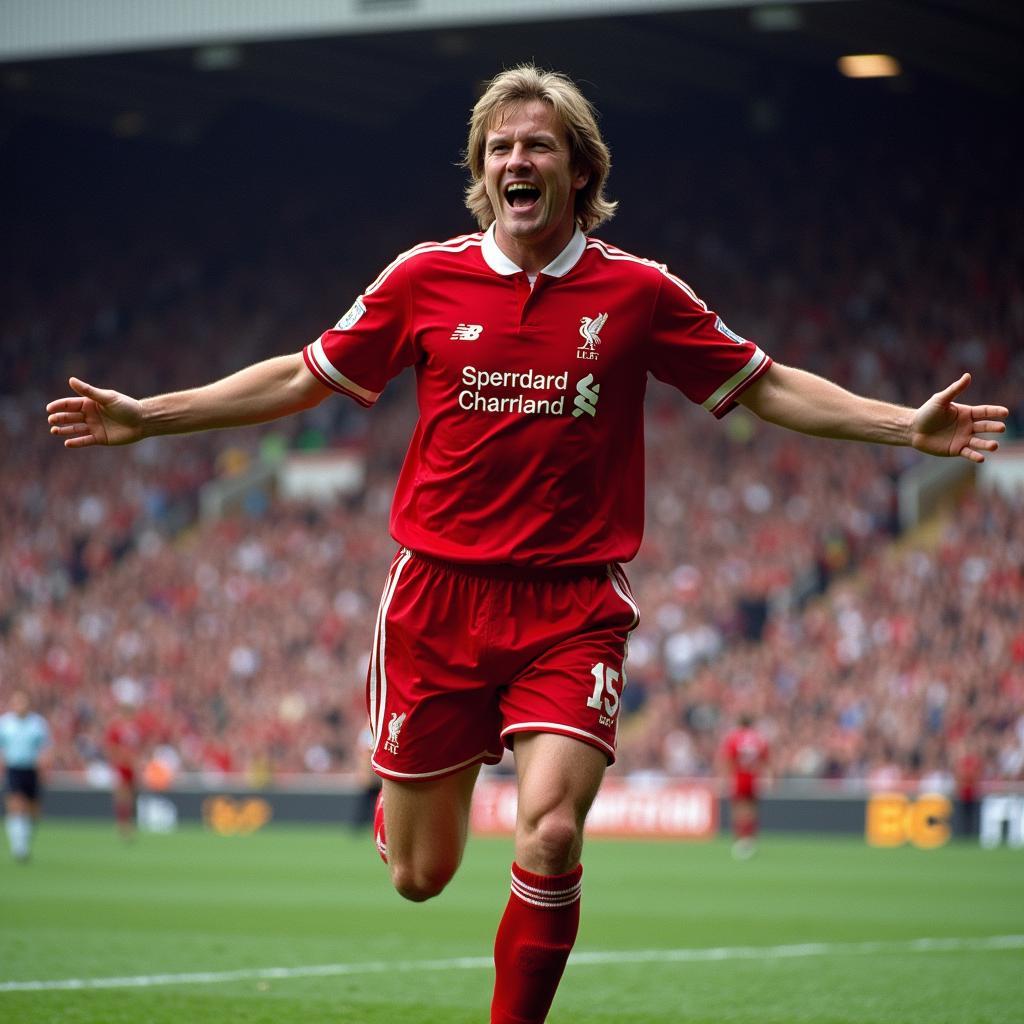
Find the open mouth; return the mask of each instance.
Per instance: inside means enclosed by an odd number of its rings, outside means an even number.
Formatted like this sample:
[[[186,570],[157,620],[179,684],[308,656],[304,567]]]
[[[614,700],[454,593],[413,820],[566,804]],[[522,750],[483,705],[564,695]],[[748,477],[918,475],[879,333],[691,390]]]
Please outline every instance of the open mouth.
[[[504,193],[507,204],[514,209],[527,209],[533,206],[540,198],[540,190],[534,185],[527,183],[512,183],[506,187]]]

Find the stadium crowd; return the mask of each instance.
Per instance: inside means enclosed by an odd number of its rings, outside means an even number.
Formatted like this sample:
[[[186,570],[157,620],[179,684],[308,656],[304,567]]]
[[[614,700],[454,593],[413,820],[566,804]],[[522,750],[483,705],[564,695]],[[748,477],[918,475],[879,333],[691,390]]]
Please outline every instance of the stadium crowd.
[[[201,239],[191,239],[168,212],[151,214],[143,235],[124,227],[111,238],[83,215],[56,262],[48,243],[17,222],[5,245],[18,250],[17,271],[0,283],[0,357],[5,368],[0,407],[5,486],[0,493],[0,684],[28,687],[55,734],[54,766],[75,771],[104,758],[103,731],[113,717],[130,715],[143,739],[141,754],[173,771],[243,772],[256,782],[289,772],[358,772],[365,760],[363,688],[380,588],[395,546],[385,530],[391,489],[415,416],[409,380],[395,382],[372,412],[336,399],[301,417],[244,432],[216,433],[69,456],[46,433],[41,406],[62,391],[69,372],[140,395],[190,386],[276,352],[296,349],[332,323],[379,267],[340,255],[312,204],[288,194],[255,239],[232,208],[210,216]],[[968,494],[933,528],[901,538],[896,506],[896,480],[919,458],[911,451],[814,441],[771,428],[739,409],[720,424],[652,382],[648,420],[648,524],[644,548],[628,569],[643,617],[631,643],[617,771],[709,775],[720,736],[742,710],[752,711],[772,741],[774,774],[831,780],[948,777],[967,748],[982,759],[986,779],[1024,778],[1024,495]],[[623,183],[623,216],[606,234],[623,247],[666,260],[739,330],[774,356],[878,397],[916,404],[969,367],[976,377],[969,395],[1012,408],[1011,433],[1024,434],[1024,209],[990,165],[914,163],[881,195],[869,170],[850,176],[835,156],[764,164],[750,153],[719,183],[689,157],[668,158],[663,172],[704,190],[699,206]],[[345,450],[366,461],[362,488],[333,504],[258,500],[226,519],[199,518],[200,488],[293,450]],[[399,250],[438,232],[409,199],[375,249],[381,265]],[[971,189],[944,188],[951,176],[967,176]]]

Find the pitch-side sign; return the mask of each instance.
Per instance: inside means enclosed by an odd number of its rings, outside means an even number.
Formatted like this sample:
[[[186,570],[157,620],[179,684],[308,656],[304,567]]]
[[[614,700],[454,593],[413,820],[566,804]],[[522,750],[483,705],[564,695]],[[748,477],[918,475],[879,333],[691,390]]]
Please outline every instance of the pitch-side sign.
[[[952,804],[943,794],[924,794],[914,799],[900,792],[884,792],[871,795],[867,804],[866,813],[865,836],[869,845],[880,847],[900,846],[908,842],[922,849],[932,849],[945,845],[951,837]]]
[[[699,784],[667,783],[660,785],[637,785],[611,780],[604,783],[587,818],[587,833],[591,836],[610,836],[636,838],[709,839],[715,836],[718,826],[717,800],[711,787]],[[514,831],[517,801],[515,783],[481,780],[474,791],[471,815],[471,826],[474,832],[482,834],[508,834]]]

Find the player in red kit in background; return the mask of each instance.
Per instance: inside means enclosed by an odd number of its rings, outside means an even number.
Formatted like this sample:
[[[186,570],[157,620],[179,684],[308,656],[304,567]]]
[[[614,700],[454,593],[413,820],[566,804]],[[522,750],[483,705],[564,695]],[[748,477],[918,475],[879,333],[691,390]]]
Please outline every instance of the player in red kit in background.
[[[135,836],[136,802],[138,787],[138,763],[141,750],[142,736],[133,712],[126,712],[111,720],[105,730],[104,743],[107,760],[113,774],[113,805],[116,827],[122,838],[129,840]]]
[[[749,858],[755,852],[759,823],[758,804],[759,788],[769,767],[769,746],[767,740],[754,726],[754,717],[745,713],[739,716],[737,726],[724,737],[721,747],[722,774],[729,778],[731,822],[734,837],[733,854],[739,859]]]
[[[957,745],[955,752],[954,770],[956,786],[956,811],[955,830],[957,835],[966,838],[977,838],[979,831],[979,817],[978,812],[984,768],[984,762],[968,739],[964,740]]]
[[[371,407],[392,376],[413,367],[420,415],[393,499],[390,530],[399,546],[382,594],[369,669],[367,703],[373,735],[372,766],[383,781],[383,814],[374,831],[398,892],[416,902],[442,892],[460,863],[467,835],[471,795],[480,767],[513,750],[519,798],[510,896],[496,936],[491,1024],[537,1024],[545,1020],[579,926],[584,822],[608,764],[613,761],[627,640],[639,617],[622,565],[638,551],[643,529],[643,400],[648,374],[668,382],[717,418],[741,402],[765,420],[819,436],[911,446],[932,454],[981,461],[997,444],[980,434],[1004,429],[1005,408],[957,404],[968,374],[915,410],[859,397],[809,373],[776,364],[758,345],[734,333],[685,283],[658,263],[632,255],[588,235],[615,212],[604,191],[611,161],[589,102],[568,78],[526,66],[498,74],[473,108],[465,160],[471,178],[465,200],[482,230],[411,248],[382,270],[336,324],[299,352],[260,362],[204,387],[140,400],[72,378],[73,395],[48,404],[50,430],[70,448],[133,443],[145,437],[259,423],[312,408],[334,392]]]

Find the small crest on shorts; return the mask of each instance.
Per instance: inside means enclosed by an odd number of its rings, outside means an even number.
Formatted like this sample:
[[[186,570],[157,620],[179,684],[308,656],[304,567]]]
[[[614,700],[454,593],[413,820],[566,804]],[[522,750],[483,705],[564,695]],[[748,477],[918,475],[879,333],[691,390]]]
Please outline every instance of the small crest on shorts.
[[[398,748],[399,734],[405,722],[407,716],[407,712],[402,712],[400,715],[396,712],[392,712],[387,726],[388,732],[388,738],[384,744],[385,750],[394,755],[398,755]]]
[[[352,306],[343,317],[339,320],[335,326],[335,330],[347,330],[354,326],[358,321],[366,312],[366,307],[358,297]]]

